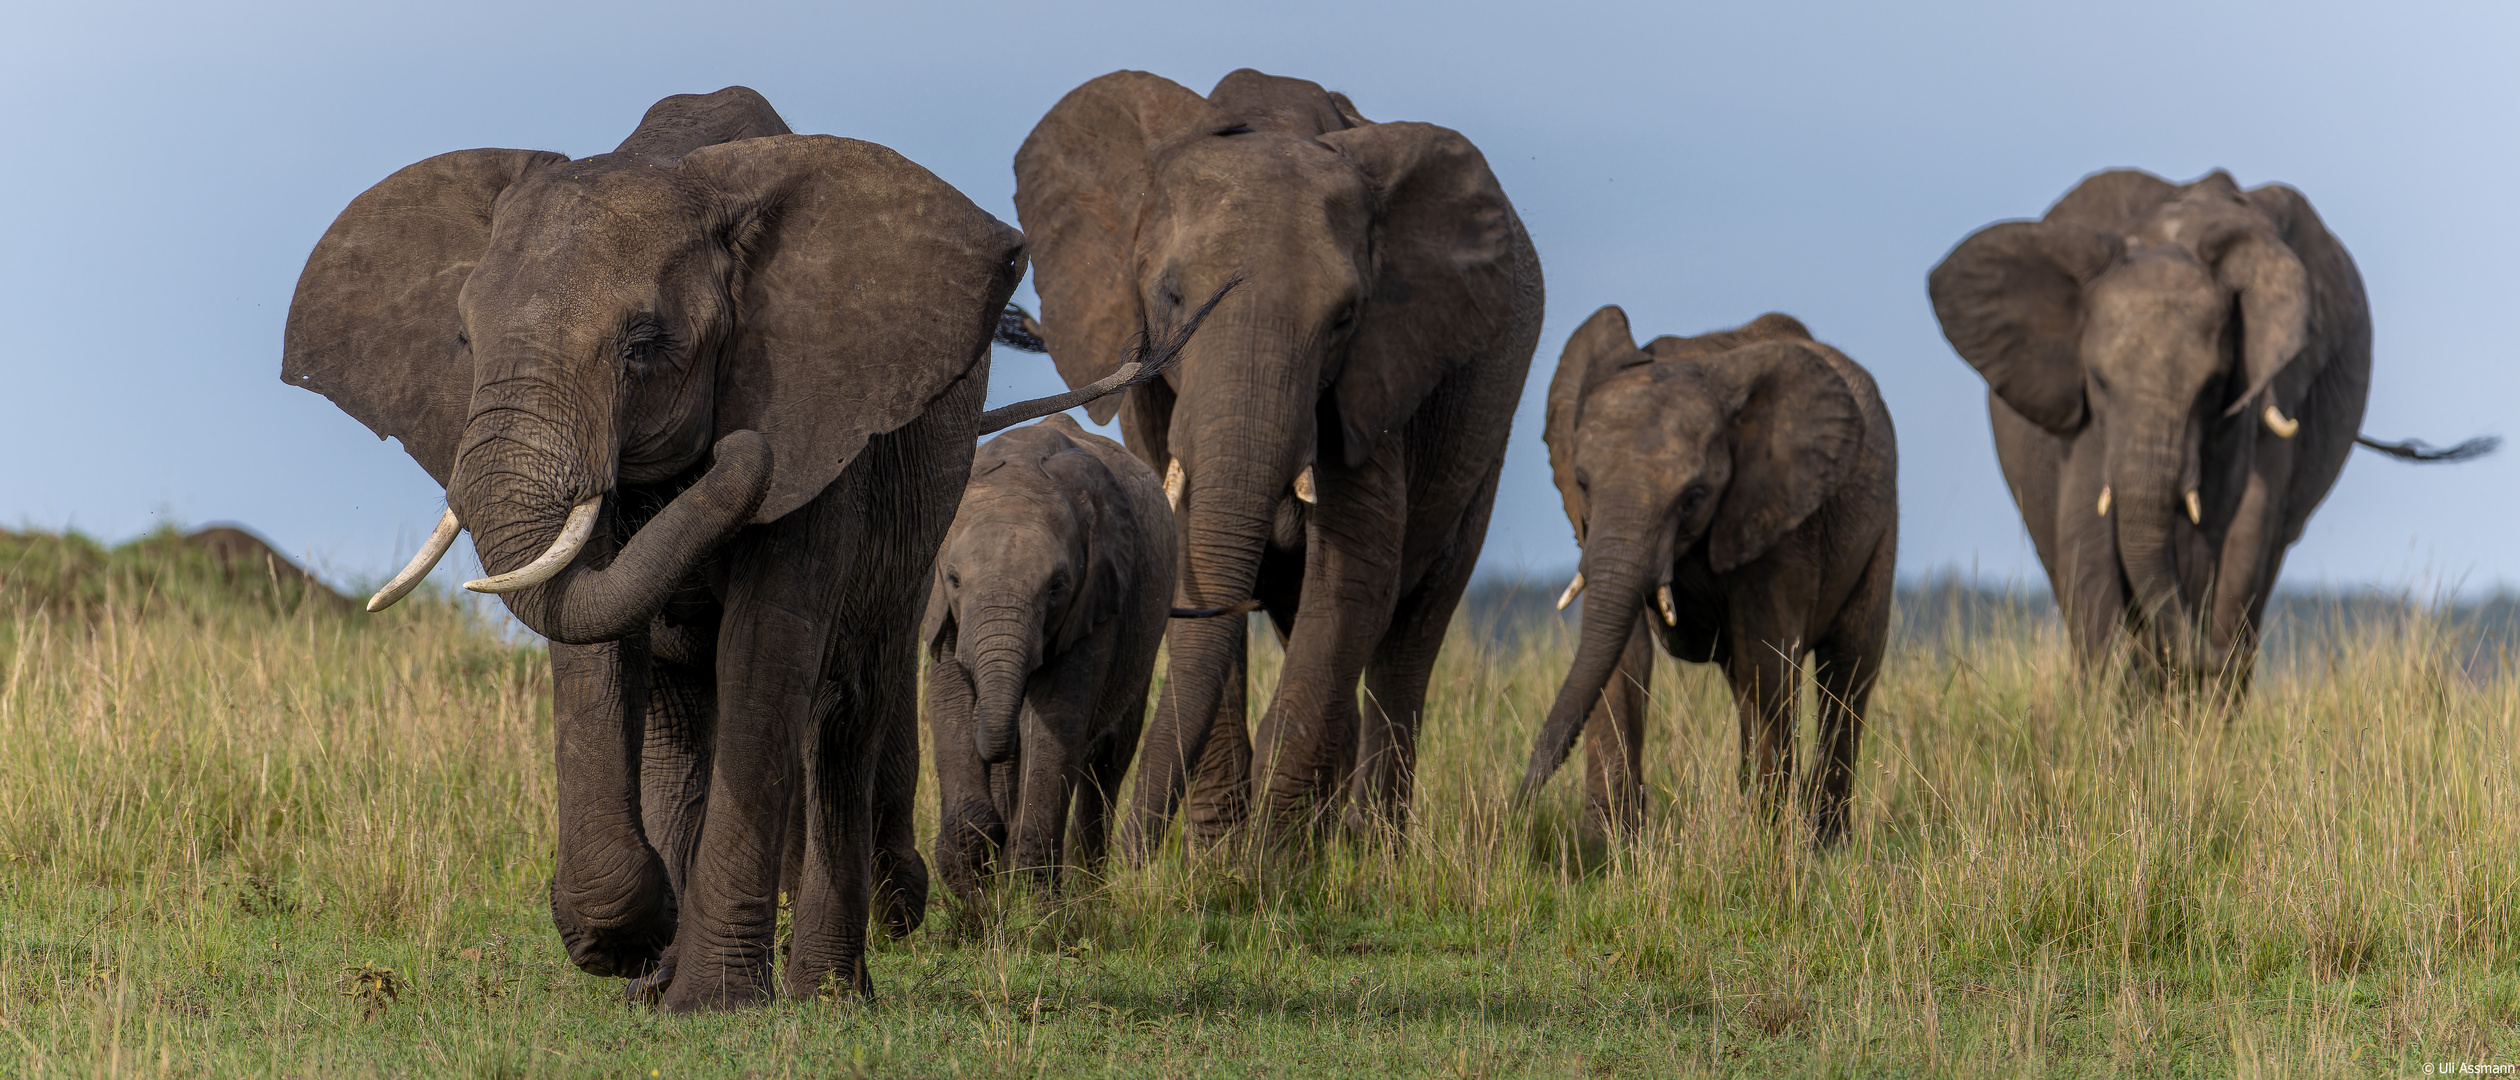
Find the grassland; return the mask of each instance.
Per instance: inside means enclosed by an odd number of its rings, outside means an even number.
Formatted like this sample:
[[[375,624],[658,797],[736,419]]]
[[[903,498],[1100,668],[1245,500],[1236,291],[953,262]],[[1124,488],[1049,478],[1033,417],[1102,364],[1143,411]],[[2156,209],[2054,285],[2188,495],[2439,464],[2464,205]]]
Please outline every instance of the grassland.
[[[1335,845],[1302,870],[1172,854],[1057,902],[1015,901],[985,934],[956,935],[945,918],[873,957],[881,1002],[794,1001],[736,1016],[672,1018],[620,1004],[617,984],[568,967],[544,908],[552,830],[546,666],[463,606],[427,597],[375,618],[232,597],[102,548],[86,571],[0,585],[0,1075],[1262,1076],[1337,1075],[2421,1075],[2426,1064],[2520,1061],[2520,804],[2514,797],[2520,690],[2506,663],[2481,679],[2445,626],[2423,620],[2341,632],[2274,659],[2247,709],[2229,720],[2072,693],[2054,625],[2024,613],[1962,637],[1903,641],[1876,696],[1851,844],[1820,854],[1757,822],[1736,793],[1734,724],[1712,672],[1666,666],[1647,758],[1656,804],[1646,835],[1624,849],[1587,851],[1576,839],[1571,768],[1534,813],[1509,812],[1503,799],[1567,656],[1562,633],[1458,634],[1437,675],[1411,845]]]

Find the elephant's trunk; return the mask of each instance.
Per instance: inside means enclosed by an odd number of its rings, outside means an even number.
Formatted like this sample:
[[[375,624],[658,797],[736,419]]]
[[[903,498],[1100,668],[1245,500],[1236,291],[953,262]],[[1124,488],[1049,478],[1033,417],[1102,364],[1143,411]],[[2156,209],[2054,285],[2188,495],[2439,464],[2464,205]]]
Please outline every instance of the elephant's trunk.
[[[1641,528],[1592,529],[1581,571],[1586,585],[1579,646],[1567,677],[1535,741],[1517,798],[1526,800],[1537,794],[1571,751],[1591,711],[1621,660],[1647,593],[1663,585],[1669,561],[1649,556],[1651,549],[1637,541]]]
[[[2201,660],[2180,589],[2173,543],[2177,520],[2186,516],[2186,492],[2182,490],[2183,442],[2176,427],[2134,426],[2130,439],[2112,448],[2108,469],[2119,551],[2148,648],[2173,669],[2193,669]]]
[[[975,693],[973,736],[976,751],[983,762],[998,764],[1011,760],[1019,750],[1019,722],[1028,680],[1037,663],[1039,619],[1034,618],[1029,604],[990,605],[986,619],[969,627],[961,640],[966,668],[971,672]]]
[[[554,641],[581,645],[616,640],[646,627],[690,570],[753,517],[768,489],[773,459],[767,440],[757,432],[740,431],[718,440],[710,470],[648,522],[600,569],[593,565],[606,544],[589,544],[548,580],[503,594],[510,611],[529,628]],[[524,566],[551,551],[572,505],[583,502],[584,494],[543,484],[533,491],[511,477],[533,471],[513,465],[477,465],[470,455],[459,463],[449,502],[470,527],[485,568],[498,572]]]

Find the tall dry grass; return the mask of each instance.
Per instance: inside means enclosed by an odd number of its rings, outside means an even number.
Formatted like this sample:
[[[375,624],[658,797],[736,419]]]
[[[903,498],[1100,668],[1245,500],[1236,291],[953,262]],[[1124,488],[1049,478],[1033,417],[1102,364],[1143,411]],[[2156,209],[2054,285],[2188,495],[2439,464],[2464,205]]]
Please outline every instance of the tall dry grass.
[[[1565,635],[1544,630],[1503,644],[1461,631],[1437,672],[1409,841],[1334,843],[1303,864],[1179,852],[1050,898],[1007,896],[978,932],[944,918],[874,957],[882,1004],[795,1002],[736,1017],[670,1019],[618,1004],[615,984],[568,970],[543,908],[551,840],[547,672],[541,659],[454,603],[425,601],[380,617],[151,605],[119,594],[80,617],[20,609],[0,630],[0,1074],[640,1074],[1441,1075],[1906,1072],[1919,1075],[2413,1073],[2426,1061],[2493,1063],[2520,1053],[2520,841],[2513,788],[2520,691],[2507,673],[2480,682],[2438,620],[2302,636],[2235,716],[2076,690],[2059,631],[2026,613],[1964,638],[1902,641],[1874,698],[1850,842],[1822,853],[1752,812],[1737,788],[1734,719],[1717,674],[1664,661],[1646,753],[1653,810],[1643,837],[1605,850],[1579,840],[1572,764],[1532,811],[1504,800],[1569,655]],[[1264,690],[1277,658],[1263,646],[1254,664]]]

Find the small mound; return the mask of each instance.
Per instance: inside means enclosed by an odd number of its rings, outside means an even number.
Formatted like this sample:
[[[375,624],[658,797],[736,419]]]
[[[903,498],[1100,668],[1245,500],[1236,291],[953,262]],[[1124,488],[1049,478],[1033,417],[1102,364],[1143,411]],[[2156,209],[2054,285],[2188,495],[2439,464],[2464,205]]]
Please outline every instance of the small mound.
[[[202,614],[241,609],[292,615],[304,608],[341,615],[357,610],[357,604],[326,586],[251,532],[231,526],[213,526],[187,534],[168,526],[111,549],[80,533],[14,532],[0,529],[0,615],[48,614],[85,619],[114,607],[138,611],[167,606]]]

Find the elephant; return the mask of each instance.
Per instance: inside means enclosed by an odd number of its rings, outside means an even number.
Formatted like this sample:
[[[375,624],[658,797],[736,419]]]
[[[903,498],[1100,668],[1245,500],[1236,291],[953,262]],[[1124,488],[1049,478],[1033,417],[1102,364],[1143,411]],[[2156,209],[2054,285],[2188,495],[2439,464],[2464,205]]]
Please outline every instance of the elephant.
[[[550,642],[558,801],[552,913],[573,963],[592,974],[636,977],[630,992],[674,1011],[741,1006],[769,998],[783,873],[794,908],[784,992],[873,991],[864,955],[871,912],[900,934],[921,921],[928,882],[911,833],[916,774],[916,636],[930,562],[951,520],[977,435],[1161,373],[1161,355],[1123,365],[1115,383],[982,414],[992,333],[1025,266],[1022,236],[924,169],[878,144],[792,132],[759,93],[732,88],[659,100],[617,150],[588,158],[508,148],[450,152],[401,169],[352,201],[318,242],[296,287],[285,329],[283,381],[320,392],[382,437],[392,436],[446,491],[446,513],[418,556],[369,603],[377,611],[408,593],[467,528],[489,576],[470,583]]]
[[[1134,861],[1153,855],[1196,774],[1189,832],[1212,843],[1256,820],[1269,836],[1294,840],[1340,820],[1357,832],[1404,826],[1421,707],[1439,645],[1482,547],[1510,423],[1538,337],[1544,297],[1539,261],[1521,221],[1480,151],[1458,132],[1426,123],[1368,121],[1346,97],[1311,82],[1243,69],[1225,76],[1207,97],[1145,71],[1115,71],[1072,90],[1032,129],[1015,158],[1016,205],[1034,261],[1041,339],[1071,386],[1103,376],[1128,338],[1224,280],[1250,279],[1165,378],[1090,407],[1097,423],[1118,415],[1130,451],[1163,474],[1182,538],[1176,604],[1204,609],[1258,601],[1286,647],[1282,676],[1255,733],[1245,728],[1247,619],[1180,620],[1168,631],[1166,681],[1144,739],[1138,783],[1119,847]]]
[[[978,901],[985,868],[1002,852],[1001,866],[1055,890],[1064,859],[1089,871],[1105,854],[1113,802],[1137,745],[1158,647],[1163,639],[1178,558],[1172,518],[1158,477],[1119,443],[1087,432],[1063,414],[1000,436],[979,448],[958,514],[937,557],[921,638],[930,660],[925,702],[938,786],[937,863],[947,884],[966,902]]]
[[[1587,829],[1629,831],[1642,821],[1641,747],[1652,660],[1649,630],[1676,659],[1722,665],[1737,701],[1744,780],[1770,814],[1781,807],[1792,778],[1797,704],[1806,656],[1818,685],[1818,761],[1803,788],[1814,835],[1824,846],[1842,839],[1867,703],[1887,641],[1897,553],[1897,459],[1892,420],[1868,371],[1835,349],[1815,342],[1799,320],[1772,312],[1736,329],[1635,345],[1622,308],[1597,310],[1569,339],[1548,390],[1544,436],[1556,485],[1582,550],[1581,567],[1559,604],[1584,596],[1578,645],[1567,676],[1536,738],[1519,796],[1528,802],[1569,753],[1580,727],[1587,746]]]
[[[2356,264],[2299,190],[2277,183],[2244,190],[2223,170],[2181,186],[2139,170],[2117,169],[2089,175],[2036,221],[2001,221],[1967,237],[1930,272],[1929,295],[1946,339],[1985,381],[2000,468],[2051,584],[2085,677],[2098,672],[2127,632],[2140,684],[2204,686],[2245,694],[2266,604],[2285,555],[2359,443],[2408,460],[2461,460],[2491,450],[2489,439],[2440,452],[2358,436],[2370,379],[2372,325]]]

